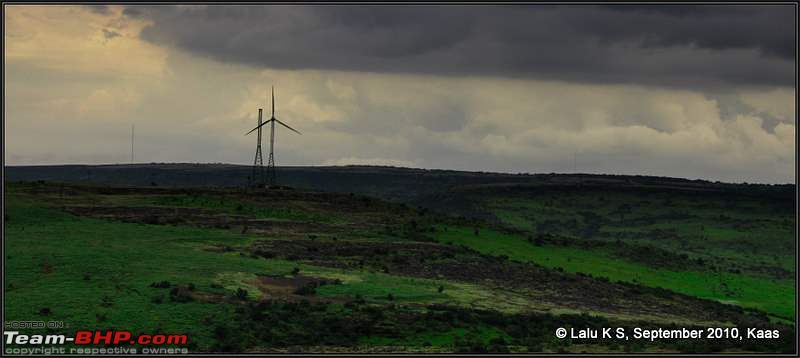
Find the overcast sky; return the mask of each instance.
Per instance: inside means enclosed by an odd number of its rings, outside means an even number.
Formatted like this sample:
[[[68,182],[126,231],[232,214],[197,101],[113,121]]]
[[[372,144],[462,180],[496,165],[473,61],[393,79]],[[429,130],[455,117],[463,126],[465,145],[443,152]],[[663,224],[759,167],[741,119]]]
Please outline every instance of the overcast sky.
[[[4,20],[5,164],[129,163],[131,124],[136,125],[136,162],[199,162],[252,163],[256,137],[243,135],[256,124],[258,108],[268,108],[269,86],[276,86],[276,117],[303,132],[302,136],[278,129],[276,154],[278,165],[371,164],[482,171],[641,174],[740,182],[786,183],[795,181],[795,8],[791,6],[641,6],[315,6],[6,6]]]

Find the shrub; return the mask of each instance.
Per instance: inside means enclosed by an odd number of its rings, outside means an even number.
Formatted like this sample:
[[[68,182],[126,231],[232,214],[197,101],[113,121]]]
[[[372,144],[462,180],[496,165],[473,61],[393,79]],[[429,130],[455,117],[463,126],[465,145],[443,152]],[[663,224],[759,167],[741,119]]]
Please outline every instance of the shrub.
[[[235,295],[236,298],[243,301],[248,299],[248,291],[244,289],[240,288],[237,288],[237,289],[234,295]]]
[[[113,306],[113,299],[110,297],[106,295],[104,295],[101,299],[101,303],[100,305],[104,307],[109,307]]]
[[[317,286],[313,283],[309,283],[307,284],[302,286],[294,291],[295,294],[302,295],[312,295],[316,294],[316,288]]]
[[[154,282],[150,284],[150,287],[157,288],[167,288],[171,287],[171,283],[169,281],[163,280],[165,281],[158,282]]]
[[[183,303],[193,301],[193,297],[192,297],[190,292],[187,288],[183,287],[173,287],[170,291],[170,299],[175,302]]]

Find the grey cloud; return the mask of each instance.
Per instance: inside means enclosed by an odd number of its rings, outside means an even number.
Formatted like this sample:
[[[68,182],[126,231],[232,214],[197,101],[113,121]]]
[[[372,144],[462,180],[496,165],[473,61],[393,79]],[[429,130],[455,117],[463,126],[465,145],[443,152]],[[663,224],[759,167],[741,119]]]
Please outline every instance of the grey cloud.
[[[121,36],[121,34],[115,31],[106,29],[103,29],[103,34],[106,40],[108,40]]]
[[[613,24],[620,27],[632,26],[646,36],[646,45],[657,47],[691,44],[701,48],[720,50],[739,48],[756,48],[766,54],[792,60],[795,56],[794,17],[794,10],[791,6],[717,5],[696,5],[648,6],[617,5],[605,7],[612,11],[644,14],[636,19],[629,19],[635,23]],[[630,35],[632,31],[619,31],[623,37]],[[597,21],[601,26],[606,22],[601,19]]]
[[[104,15],[110,13],[108,5],[97,4],[93,4],[91,5],[85,5],[87,8],[96,13]]]
[[[781,123],[793,124],[793,118],[779,118],[765,111],[760,111],[748,104],[743,102],[736,93],[706,93],[706,97],[715,101],[719,109],[719,115],[722,120],[734,120],[738,116],[745,115],[754,116],[762,119],[762,128],[769,133],[774,133],[775,127]]]
[[[145,17],[153,22],[141,32],[141,38],[154,43],[172,46],[222,61],[286,69],[326,69],[375,72],[393,72],[450,75],[489,75],[596,83],[636,83],[667,86],[718,87],[731,84],[791,86],[794,80],[795,26],[794,8],[790,6],[621,6],[198,6],[194,7],[142,6],[128,7],[122,12],[128,16]]]
[[[127,7],[122,11],[123,15],[131,17],[139,17],[143,14],[142,11],[138,10],[137,8],[131,7]]]
[[[277,116],[300,131],[301,137],[280,129],[276,150],[279,166],[353,162],[406,163],[421,167],[471,170],[647,174],[731,181],[787,183],[795,181],[795,92],[789,88],[767,89],[750,84],[789,84],[793,79],[793,64],[758,38],[758,31],[744,27],[741,44],[729,39],[715,42],[712,35],[685,31],[659,42],[658,30],[642,30],[647,26],[673,31],[668,24],[688,24],[687,19],[739,16],[740,8],[655,10],[594,7],[398,7],[386,8],[256,6],[248,7],[137,7],[125,9],[127,16],[144,17],[154,25],[141,35],[150,41],[178,47],[155,49],[127,36],[113,40],[130,46],[131,66],[101,66],[84,58],[116,59],[120,49],[96,46],[97,27],[67,11],[59,21],[26,21],[18,24],[17,33],[76,31],[75,42],[30,41],[39,54],[58,53],[64,56],[10,57],[7,66],[8,159],[14,164],[128,162],[130,124],[136,123],[136,161],[251,163],[256,138],[242,135],[255,125],[258,107],[267,108],[269,87],[276,85]],[[534,77],[583,82],[626,82],[679,86],[724,84],[712,89],[657,88],[637,85],[595,85],[529,80]],[[384,75],[364,71],[451,74],[459,77]],[[141,68],[132,66],[154,54],[160,59]],[[108,25],[107,30],[128,31],[141,21],[130,21],[129,27]],[[591,15],[617,17],[618,23],[591,19]],[[324,69],[319,71],[272,70],[265,67]],[[520,77],[525,80],[472,76],[485,74]],[[89,52],[65,51],[76,46]],[[752,16],[764,18],[761,7]]]

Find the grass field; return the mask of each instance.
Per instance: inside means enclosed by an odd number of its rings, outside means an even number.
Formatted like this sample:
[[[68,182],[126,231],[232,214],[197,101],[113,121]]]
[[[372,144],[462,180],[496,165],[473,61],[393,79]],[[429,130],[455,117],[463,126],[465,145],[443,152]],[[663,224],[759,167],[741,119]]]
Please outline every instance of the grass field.
[[[758,312],[742,312],[714,302],[673,296],[667,291],[648,291],[648,287],[660,287],[697,297],[724,301],[785,317],[793,315],[794,289],[790,280],[765,279],[757,273],[715,275],[701,271],[673,271],[621,258],[609,247],[590,250],[578,245],[535,244],[524,236],[483,225],[477,230],[427,212],[356,196],[281,191],[268,199],[233,191],[202,191],[191,192],[110,190],[75,186],[51,186],[40,183],[6,183],[5,229],[6,319],[64,321],[73,329],[125,329],[137,333],[188,333],[191,350],[207,352],[276,352],[305,351],[386,352],[546,352],[587,350],[587,342],[552,340],[555,327],[591,325],[728,325],[761,319]],[[667,341],[647,347],[616,342],[590,343],[588,351],[694,351],[689,347]],[[785,351],[792,341],[778,341],[769,346],[731,343],[746,351]],[[616,280],[639,282],[637,287],[572,275],[575,271]],[[520,263],[511,263],[497,258],[503,255]],[[702,346],[703,350],[719,350],[725,347]],[[440,223],[428,231],[426,222]],[[793,332],[792,326],[775,326]]]
[[[302,272],[321,277],[340,278],[344,284],[324,287],[319,293],[324,296],[362,296],[369,302],[385,302],[391,293],[395,302],[472,304],[471,298],[481,292],[473,287],[445,283],[446,292],[436,292],[441,283],[429,280],[311,266],[283,260],[254,258],[236,253],[222,255],[204,249],[211,244],[246,245],[252,238],[221,230],[186,227],[113,222],[77,217],[37,205],[24,197],[8,196],[6,232],[7,238],[6,264],[8,284],[6,310],[8,318],[22,320],[37,317],[64,321],[73,326],[87,329],[124,328],[136,332],[160,331],[169,332],[187,332],[199,342],[212,341],[212,331],[201,322],[209,317],[231,315],[233,306],[195,301],[182,303],[171,302],[167,290],[150,287],[152,283],[167,281],[174,285],[193,285],[198,292],[230,294],[238,288],[248,289],[251,299],[258,299],[258,290],[245,282],[259,275],[289,275],[297,266]]]
[[[781,280],[723,272],[718,273],[706,271],[677,271],[655,268],[639,263],[624,260],[603,249],[585,249],[578,247],[549,245],[538,246],[512,234],[506,234],[487,228],[479,228],[479,235],[474,235],[474,228],[456,227],[441,227],[433,237],[438,241],[471,247],[481,252],[497,256],[504,255],[514,260],[533,263],[552,268],[561,268],[569,272],[580,272],[611,279],[641,283],[650,286],[659,287],[694,296],[718,300],[761,309],[785,319],[791,319],[794,315],[795,284],[793,280]]]
[[[556,194],[544,193],[526,196],[493,196],[485,199],[486,206],[505,224],[535,233],[551,233],[582,240],[621,240],[632,243],[650,245],[751,273],[757,273],[778,269],[786,271],[789,278],[796,269],[794,233],[795,221],[793,210],[777,206],[769,200],[752,197],[731,198],[722,195],[664,194],[642,194],[576,191]]]

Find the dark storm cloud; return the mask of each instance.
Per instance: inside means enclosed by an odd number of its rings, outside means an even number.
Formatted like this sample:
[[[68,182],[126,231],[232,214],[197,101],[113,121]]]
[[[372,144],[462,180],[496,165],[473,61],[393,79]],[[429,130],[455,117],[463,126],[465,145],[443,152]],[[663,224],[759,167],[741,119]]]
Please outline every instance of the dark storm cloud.
[[[162,45],[169,45],[218,60],[287,69],[325,69],[455,75],[489,75],[601,83],[637,83],[673,86],[714,86],[731,84],[788,86],[794,83],[795,19],[793,6],[655,6],[602,6],[269,6],[129,7],[124,12],[127,16],[148,18],[153,23],[141,32],[142,39]]]
[[[587,29],[595,28],[608,35],[619,40],[634,39],[638,36],[643,36],[645,46],[662,47],[692,45],[701,48],[717,50],[754,48],[767,55],[793,60],[795,52],[794,24],[795,20],[793,8],[789,6],[766,6],[744,5],[713,6],[709,5],[674,5],[670,6],[640,5],[612,5],[603,8],[615,13],[624,13],[624,23],[618,23],[607,17],[583,17],[581,23],[590,25]]]
[[[109,9],[108,5],[96,5],[92,4],[94,5],[84,5],[92,11],[99,14],[103,14],[104,15],[109,13]]]

